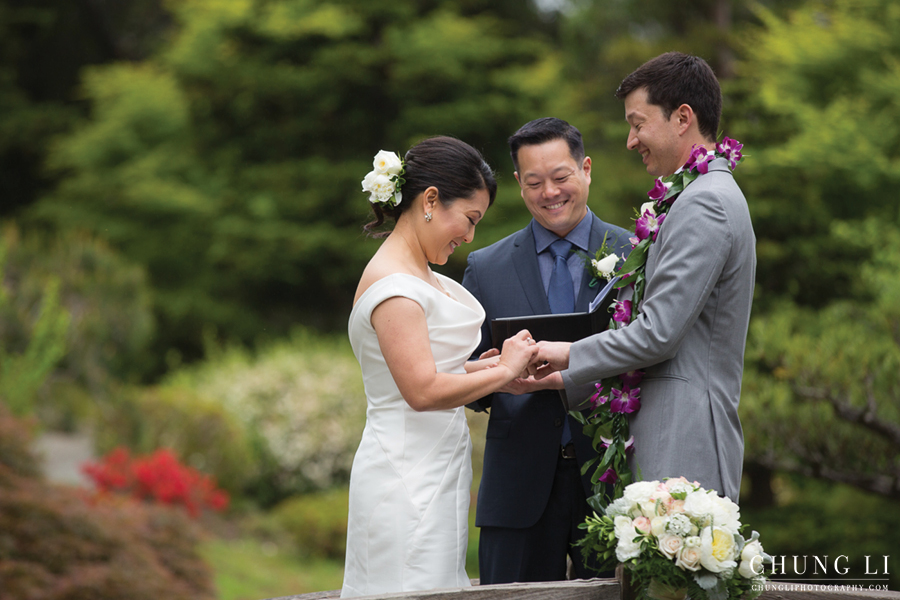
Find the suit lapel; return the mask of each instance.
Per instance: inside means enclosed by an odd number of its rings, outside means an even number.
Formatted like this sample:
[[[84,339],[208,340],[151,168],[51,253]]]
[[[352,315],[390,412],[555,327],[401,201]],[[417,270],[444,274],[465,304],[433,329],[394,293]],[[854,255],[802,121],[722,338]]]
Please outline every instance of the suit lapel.
[[[587,311],[591,301],[596,295],[602,287],[596,286],[592,288],[589,285],[593,277],[588,268],[588,262],[585,265],[585,271],[582,276],[580,288],[576,301],[576,311]],[[592,259],[594,254],[601,245],[603,241],[605,230],[602,226],[602,221],[595,215],[591,213],[592,220],[588,254]]]
[[[534,315],[551,313],[548,300],[544,291],[535,251],[535,243],[531,225],[521,230],[514,243],[512,262],[515,268],[526,298]]]

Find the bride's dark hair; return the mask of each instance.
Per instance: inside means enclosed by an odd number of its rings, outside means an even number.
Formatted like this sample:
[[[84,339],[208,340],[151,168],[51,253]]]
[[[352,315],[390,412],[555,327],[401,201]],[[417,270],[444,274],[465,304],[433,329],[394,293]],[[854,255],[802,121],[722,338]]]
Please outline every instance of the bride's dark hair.
[[[445,135],[425,139],[408,150],[404,158],[405,168],[401,203],[395,207],[371,204],[375,219],[364,226],[364,230],[373,237],[386,237],[390,231],[375,232],[384,223],[387,217],[397,220],[401,214],[411,207],[415,198],[429,187],[434,186],[438,191],[439,199],[444,206],[448,206],[460,198],[471,198],[477,190],[488,190],[490,207],[496,196],[497,184],[492,170],[478,151],[461,140]]]

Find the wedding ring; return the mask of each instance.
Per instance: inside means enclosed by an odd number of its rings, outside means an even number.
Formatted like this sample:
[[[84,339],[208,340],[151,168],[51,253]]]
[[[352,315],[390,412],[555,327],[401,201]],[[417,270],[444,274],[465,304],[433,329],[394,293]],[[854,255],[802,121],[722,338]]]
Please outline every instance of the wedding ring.
[[[533,345],[536,343],[534,339],[530,337],[529,337],[525,339],[527,340],[525,341],[529,344],[527,345]]]

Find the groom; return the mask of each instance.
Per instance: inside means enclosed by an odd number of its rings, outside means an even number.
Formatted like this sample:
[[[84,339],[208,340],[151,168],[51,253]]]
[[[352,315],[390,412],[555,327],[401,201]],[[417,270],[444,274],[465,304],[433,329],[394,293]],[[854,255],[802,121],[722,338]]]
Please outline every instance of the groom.
[[[630,422],[635,441],[635,455],[645,480],[683,476],[738,502],[742,469],[743,439],[738,414],[743,359],[755,279],[755,238],[746,201],[723,158],[717,159],[675,199],[647,256],[645,295],[638,318],[623,329],[606,331],[574,343],[542,343],[535,364],[550,363],[536,372],[562,370],[568,398],[584,398],[594,391],[592,381],[642,368],[645,374],[640,384],[641,408]],[[626,120],[630,126],[626,147],[639,152],[649,174],[656,176],[672,175],[687,161],[695,144],[714,149],[722,102],[719,84],[708,63],[697,57],[672,52],[653,58],[624,79],[615,95],[624,101]]]
[[[588,476],[580,477],[580,465],[597,454],[578,423],[566,414],[558,391],[563,385],[559,375],[536,382],[541,389],[516,381],[509,388],[470,405],[474,410],[490,409],[482,477],[477,503],[476,524],[480,529],[479,562],[481,584],[563,580],[567,577],[567,554],[571,556],[575,575],[583,579],[597,574],[585,568],[580,551],[570,546],[584,535],[577,527],[587,515],[586,496],[592,494]],[[463,283],[487,311],[477,355],[491,347],[491,319],[585,310],[601,287],[589,287],[592,278],[577,250],[593,255],[606,237],[609,248],[620,255],[630,249],[626,230],[603,222],[586,207],[591,179],[591,159],[585,156],[580,131],[558,118],[542,118],[523,125],[508,141],[522,197],[534,220],[525,228],[496,243],[469,255]]]

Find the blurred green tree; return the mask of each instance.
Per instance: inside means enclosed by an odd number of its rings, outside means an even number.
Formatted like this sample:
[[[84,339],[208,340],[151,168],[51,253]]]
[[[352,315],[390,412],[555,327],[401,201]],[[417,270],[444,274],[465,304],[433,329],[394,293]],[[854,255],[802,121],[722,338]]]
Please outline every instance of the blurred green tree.
[[[124,3],[113,0],[92,0],[88,2],[72,2],[68,0],[4,0],[0,5],[0,217],[15,214],[35,201],[39,195],[52,187],[53,181],[43,169],[48,146],[53,137],[66,130],[75,122],[82,110],[73,96],[82,66],[118,60],[139,60],[153,48],[167,24],[166,13],[160,8],[161,0],[136,0]]]
[[[52,236],[40,231],[25,231],[9,223],[0,232],[0,253],[3,257],[0,306],[0,352],[18,359],[9,358],[8,373],[0,387],[12,386],[23,391],[12,395],[37,414],[43,424],[58,429],[72,429],[82,417],[97,416],[97,410],[106,410],[113,396],[110,392],[122,381],[139,381],[148,368],[143,358],[155,332],[150,293],[142,268],[126,262],[106,244],[82,232],[68,231]],[[27,377],[30,370],[17,363],[24,360],[33,362],[39,358],[43,367]]]
[[[892,498],[900,498],[900,425],[898,371],[900,363],[900,297],[896,278],[900,268],[900,216],[895,199],[900,171],[900,7],[889,1],[837,0],[833,2],[811,2],[781,18],[763,9],[758,12],[764,24],[746,38],[746,57],[737,68],[744,76],[735,90],[740,117],[733,132],[753,157],[742,166],[741,183],[750,201],[758,243],[757,288],[741,411],[746,424],[748,473],[756,478],[752,492],[768,497],[767,480],[772,469],[788,470],[853,485]]]
[[[491,13],[474,11],[476,3],[400,1],[388,7],[365,1],[285,0],[270,2],[195,0],[172,5],[178,33],[148,62],[89,68],[83,80],[83,93],[92,110],[91,118],[57,143],[49,159],[62,184],[35,207],[32,217],[60,228],[82,228],[109,242],[129,259],[146,266],[155,292],[162,347],[199,352],[204,322],[239,340],[286,332],[292,323],[342,326],[360,270],[375,248],[361,242],[360,228],[368,209],[358,184],[379,147],[403,151],[424,135],[452,134],[483,150],[492,164],[507,160],[504,142],[509,133],[531,117],[553,89],[556,56],[540,38],[526,37],[510,22]]]
[[[645,61],[665,52],[675,50],[700,56],[709,62],[725,87],[724,112],[720,129],[733,138],[736,115],[732,110],[729,83],[735,76],[742,32],[760,22],[751,7],[758,5],[769,6],[775,14],[781,14],[791,7],[801,4],[802,0],[701,0],[689,3],[675,3],[664,0],[577,1],[560,2],[560,31],[556,42],[563,57],[560,92],[552,97],[550,112],[573,123],[583,132],[587,153],[592,157],[594,171],[591,188],[591,204],[602,218],[627,227],[632,226],[633,211],[645,201],[652,182],[636,153],[625,150],[627,128],[622,102],[613,95],[622,80]]]
[[[71,316],[59,304],[59,280],[50,279],[28,307],[12,302],[3,280],[5,253],[0,246],[0,323],[7,326],[0,328],[0,402],[6,405],[14,415],[23,416],[32,412],[38,390],[66,352],[66,334]],[[9,331],[15,328],[22,331]]]

